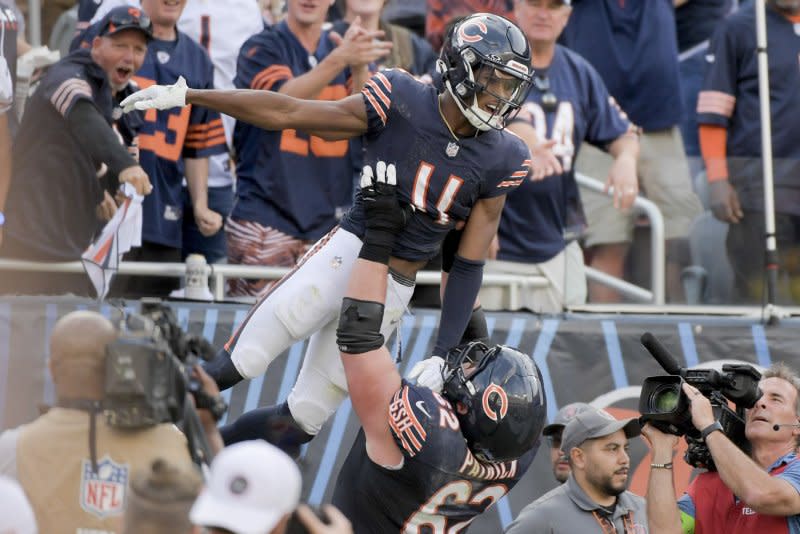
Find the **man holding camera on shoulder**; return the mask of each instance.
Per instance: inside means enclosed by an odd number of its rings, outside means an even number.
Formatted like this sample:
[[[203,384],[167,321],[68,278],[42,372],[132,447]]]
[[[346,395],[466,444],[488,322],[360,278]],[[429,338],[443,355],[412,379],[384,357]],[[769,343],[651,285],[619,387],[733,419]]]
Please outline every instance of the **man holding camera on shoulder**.
[[[650,424],[645,425],[642,432],[651,445],[652,461],[647,497],[647,509],[651,532],[668,533],[722,533],[726,534],[763,533],[800,533],[800,465],[796,453],[800,436],[800,378],[784,364],[775,364],[763,374],[759,386],[763,394],[746,416],[745,434],[751,448],[749,456],[727,437],[715,417],[710,401],[693,386],[683,383],[683,390],[689,399],[692,423],[701,434],[716,467],[716,472],[701,473],[692,483],[676,505],[672,466],[673,449],[680,438],[660,431]]]
[[[116,533],[128,498],[129,480],[134,470],[146,468],[158,457],[181,469],[194,470],[185,436],[171,423],[150,424],[132,428],[121,428],[109,424],[104,415],[106,395],[106,364],[108,349],[120,340],[120,333],[106,317],[93,311],[74,311],[57,320],[51,336],[49,368],[55,385],[57,401],[54,407],[31,423],[3,432],[0,436],[0,473],[17,479],[30,499],[41,533],[93,534]],[[196,370],[204,392],[212,396],[219,394],[214,381],[201,370]],[[205,421],[211,417],[200,410],[200,419],[207,434],[213,425]],[[212,434],[206,437],[212,442],[220,442],[221,438]]]

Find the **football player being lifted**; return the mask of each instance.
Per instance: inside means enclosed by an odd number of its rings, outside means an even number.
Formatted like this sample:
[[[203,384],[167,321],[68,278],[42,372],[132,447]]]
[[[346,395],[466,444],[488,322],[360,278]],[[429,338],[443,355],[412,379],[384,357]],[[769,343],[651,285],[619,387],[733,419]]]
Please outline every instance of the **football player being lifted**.
[[[445,237],[452,229],[464,227],[445,290],[435,353],[441,356],[458,344],[468,324],[482,279],[484,259],[498,225],[506,194],[528,177],[531,154],[523,141],[503,129],[525,100],[531,84],[530,49],[522,31],[510,21],[493,14],[473,14],[453,26],[438,61],[443,87],[441,92],[397,69],[375,73],[360,93],[337,101],[303,100],[268,91],[242,90],[195,90],[180,82],[170,86],[152,86],[124,100],[123,109],[165,109],[189,104],[208,107],[268,130],[296,129],[310,134],[310,148],[316,139],[337,140],[363,136],[365,166],[375,168],[378,162],[393,163],[398,177],[397,197],[414,211],[393,241],[381,334],[388,339],[408,306],[418,269],[438,253]],[[339,225],[312,247],[295,269],[262,297],[208,369],[222,389],[264,373],[272,361],[296,342],[310,337],[300,374],[285,404],[249,411],[222,431],[226,442],[264,438],[292,453],[315,435],[347,395],[347,384],[336,344],[340,307],[365,231],[364,199],[359,191],[353,206]],[[352,177],[342,176],[343,184]]]

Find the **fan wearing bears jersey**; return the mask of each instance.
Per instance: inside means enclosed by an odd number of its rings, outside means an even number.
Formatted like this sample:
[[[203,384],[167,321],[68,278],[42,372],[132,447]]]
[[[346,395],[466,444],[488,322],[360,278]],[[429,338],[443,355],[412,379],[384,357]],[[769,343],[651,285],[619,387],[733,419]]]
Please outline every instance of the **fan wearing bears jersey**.
[[[389,263],[390,275],[381,332],[386,338],[393,332],[409,301],[417,271],[439,251],[443,238],[452,228],[465,227],[448,280],[435,352],[443,355],[459,341],[469,319],[482,277],[483,264],[507,195],[529,175],[530,153],[522,139],[503,131],[505,122],[517,112],[530,87],[530,50],[523,34],[514,24],[497,15],[474,14],[453,27],[439,60],[444,89],[440,92],[399,70],[377,72],[360,93],[337,101],[300,100],[267,91],[205,91],[186,88],[185,84],[151,87],[131,96],[124,104],[126,109],[166,109],[187,104],[210,107],[268,130],[299,129],[330,140],[364,135],[364,164],[372,167],[380,160],[396,165],[400,201],[414,208],[407,225],[396,236]],[[340,306],[365,228],[364,202],[360,191],[341,225],[319,241],[295,268],[254,307],[245,321],[208,369],[223,388],[264,373],[272,360],[297,341],[310,337],[308,349],[296,384],[285,405],[249,411],[223,432],[227,442],[263,437],[287,449],[313,437],[347,395],[347,385],[335,341]],[[270,432],[277,426],[282,430],[277,437]],[[278,417],[286,417],[279,426],[273,424]],[[342,176],[343,188],[351,176]]]

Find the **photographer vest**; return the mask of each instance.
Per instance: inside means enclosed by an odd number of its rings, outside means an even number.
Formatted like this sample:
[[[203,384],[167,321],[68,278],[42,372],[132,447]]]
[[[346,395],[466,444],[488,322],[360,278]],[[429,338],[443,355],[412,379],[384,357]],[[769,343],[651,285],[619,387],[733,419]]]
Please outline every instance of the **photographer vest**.
[[[162,458],[181,468],[190,469],[192,465],[184,436],[173,425],[163,424],[136,430],[121,430],[110,427],[101,415],[96,420],[97,471],[92,468],[89,441],[90,414],[83,411],[60,408],[54,408],[30,424],[20,427],[16,447],[17,477],[32,504],[41,533],[85,534],[116,533],[121,527],[120,519],[125,509],[128,484],[133,471],[148,467],[155,458]]]
[[[744,502],[737,498],[724,483],[717,472],[701,473],[686,491],[695,505],[695,523],[694,534],[795,534],[796,530],[789,526],[789,517],[764,515],[754,511]],[[779,475],[800,458],[794,458],[770,471],[770,476]]]

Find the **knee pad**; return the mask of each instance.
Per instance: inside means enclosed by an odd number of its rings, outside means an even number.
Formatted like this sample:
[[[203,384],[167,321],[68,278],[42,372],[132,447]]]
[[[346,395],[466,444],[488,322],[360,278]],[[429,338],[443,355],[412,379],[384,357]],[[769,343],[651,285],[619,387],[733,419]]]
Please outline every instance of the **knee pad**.
[[[384,337],[380,332],[384,310],[384,304],[375,302],[357,300],[345,297],[342,304],[337,333],[337,344],[341,352],[352,354],[359,354],[371,351],[382,347],[384,343]]]
[[[289,395],[287,401],[292,417],[299,429],[311,436],[319,433],[324,425],[332,416],[347,397],[347,392],[330,383],[312,391],[299,391],[296,386]]]

